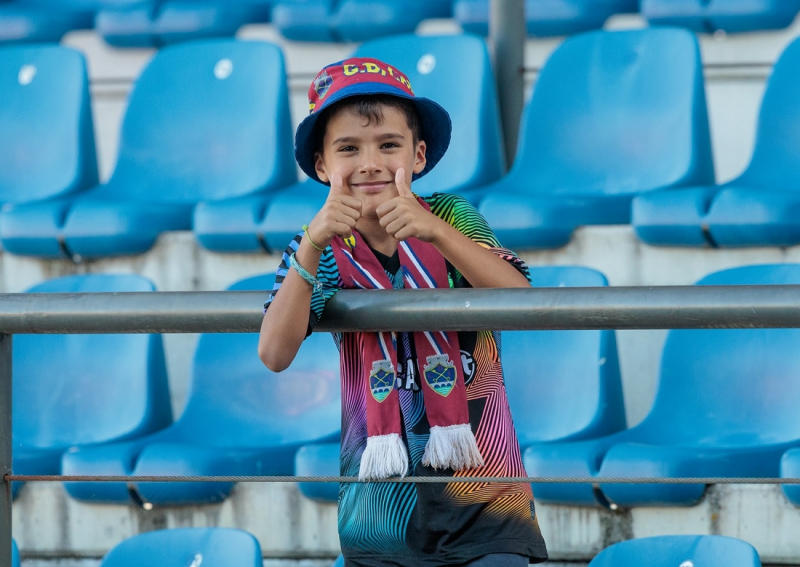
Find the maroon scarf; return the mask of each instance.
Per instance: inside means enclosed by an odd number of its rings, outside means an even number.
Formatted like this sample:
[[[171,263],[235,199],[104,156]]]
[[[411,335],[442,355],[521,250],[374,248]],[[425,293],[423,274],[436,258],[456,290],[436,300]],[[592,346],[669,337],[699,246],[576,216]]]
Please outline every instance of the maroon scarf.
[[[414,332],[413,337],[430,434],[422,460],[422,464],[438,469],[461,470],[484,465],[470,426],[465,384],[457,335],[453,332]],[[363,332],[358,336],[367,395],[367,445],[361,458],[359,478],[363,480],[387,478],[393,476],[405,476],[408,470],[408,453],[402,440],[399,398],[396,388],[397,353],[395,333],[387,332],[377,333]],[[336,236],[331,244],[341,279],[345,289],[392,289],[392,285],[383,268],[360,234],[353,230],[353,238],[343,239]],[[398,242],[398,253],[407,289],[448,288],[449,283],[445,259],[434,246],[414,238]],[[420,199],[421,204],[429,209],[427,203]]]

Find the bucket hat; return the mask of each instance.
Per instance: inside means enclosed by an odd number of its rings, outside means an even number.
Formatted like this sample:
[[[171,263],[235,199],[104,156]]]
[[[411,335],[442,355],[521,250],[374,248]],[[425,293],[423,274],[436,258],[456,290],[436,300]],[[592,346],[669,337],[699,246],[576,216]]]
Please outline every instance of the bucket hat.
[[[322,111],[349,97],[364,95],[390,95],[409,100],[414,104],[420,117],[420,138],[426,142],[426,167],[419,173],[412,176],[416,180],[430,171],[444,155],[449,145],[452,125],[449,115],[443,107],[430,99],[415,96],[409,79],[394,66],[373,58],[350,58],[329,65],[322,69],[315,78],[308,91],[309,114],[298,126],[295,138],[295,157],[300,167],[310,178],[322,183],[315,170],[314,132],[316,123]]]

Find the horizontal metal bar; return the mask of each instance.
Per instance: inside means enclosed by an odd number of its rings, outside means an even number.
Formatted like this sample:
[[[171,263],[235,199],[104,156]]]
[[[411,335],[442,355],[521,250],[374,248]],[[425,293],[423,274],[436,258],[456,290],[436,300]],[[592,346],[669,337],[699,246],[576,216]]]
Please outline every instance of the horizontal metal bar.
[[[430,331],[614,329],[743,328],[800,328],[800,285],[777,285],[772,286],[689,286],[566,288],[340,291],[328,304],[316,331]],[[34,294],[0,294],[0,334],[39,333],[186,333],[209,332],[257,332],[260,327],[266,292],[156,292],[152,293]]]
[[[327,483],[331,482],[340,483],[417,483],[422,484],[460,482],[467,483],[532,483],[555,484],[710,484],[795,485],[800,484],[800,478],[675,477],[677,478],[651,477],[468,477],[436,476],[395,477],[381,480],[361,481],[358,477],[342,476],[159,476],[101,476],[79,475],[12,475],[5,475],[5,481],[36,482],[110,482],[141,483],[214,482],[237,483],[241,482],[258,483]]]

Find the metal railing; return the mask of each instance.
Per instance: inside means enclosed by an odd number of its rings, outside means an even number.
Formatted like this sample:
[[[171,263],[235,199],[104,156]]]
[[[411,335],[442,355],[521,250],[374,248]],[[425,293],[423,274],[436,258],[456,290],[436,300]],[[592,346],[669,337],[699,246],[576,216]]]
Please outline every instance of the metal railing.
[[[627,329],[730,328],[800,328],[800,285],[766,286],[707,286],[429,290],[341,291],[330,301],[316,331],[419,331]],[[263,292],[154,292],[146,293],[98,293],[86,294],[54,293],[0,294],[0,468],[5,490],[0,491],[0,567],[10,566],[11,544],[11,481],[37,479],[63,482],[67,476],[12,476],[12,335],[23,334],[258,332],[262,320],[261,305],[267,295]],[[249,481],[294,482],[299,480],[325,482],[353,482],[357,479],[334,477],[136,477],[136,481]],[[603,478],[602,483],[635,482],[662,483],[772,483],[799,484],[800,479],[719,479],[713,478],[661,479]],[[499,479],[506,482],[600,482],[598,478],[539,478]],[[131,481],[130,477],[68,477],[72,480],[114,480]],[[442,482],[441,476],[431,480],[418,476],[401,482]],[[486,482],[498,479],[459,478],[459,482]]]

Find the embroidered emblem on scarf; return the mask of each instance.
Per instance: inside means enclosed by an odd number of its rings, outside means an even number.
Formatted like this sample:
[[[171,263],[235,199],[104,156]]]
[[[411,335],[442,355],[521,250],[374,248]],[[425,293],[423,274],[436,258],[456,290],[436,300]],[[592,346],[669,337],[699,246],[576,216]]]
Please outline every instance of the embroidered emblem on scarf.
[[[395,373],[390,360],[373,361],[372,371],[369,378],[369,384],[371,393],[374,399],[381,403],[387,398],[395,386]]]
[[[454,365],[449,359],[448,355],[434,355],[426,357],[428,363],[424,368],[424,377],[426,382],[431,388],[435,392],[446,398],[452,391],[457,379],[457,373]]]

